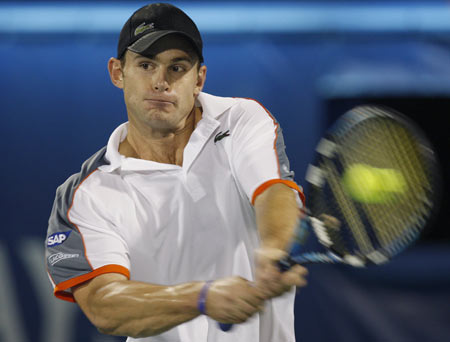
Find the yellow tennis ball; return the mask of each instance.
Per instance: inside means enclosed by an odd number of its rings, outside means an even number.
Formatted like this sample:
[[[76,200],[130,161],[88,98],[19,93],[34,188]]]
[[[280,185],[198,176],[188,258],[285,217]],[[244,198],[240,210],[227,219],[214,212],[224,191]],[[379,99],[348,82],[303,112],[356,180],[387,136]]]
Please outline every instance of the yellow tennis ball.
[[[377,173],[379,174],[380,180],[382,184],[382,188],[383,192],[390,194],[401,194],[405,192],[407,188],[407,184],[405,179],[400,171],[393,169],[377,169]]]
[[[353,164],[347,168],[342,177],[342,185],[347,194],[355,200],[364,203],[381,203],[395,199],[395,195],[401,194],[406,191],[406,182],[400,171],[393,169],[385,169],[372,167],[368,165],[359,163],[360,164]]]
[[[370,166],[363,164],[353,164],[345,170],[342,179],[343,186],[347,193],[355,200],[361,202],[374,202],[378,201],[379,194],[381,185],[379,175]]]

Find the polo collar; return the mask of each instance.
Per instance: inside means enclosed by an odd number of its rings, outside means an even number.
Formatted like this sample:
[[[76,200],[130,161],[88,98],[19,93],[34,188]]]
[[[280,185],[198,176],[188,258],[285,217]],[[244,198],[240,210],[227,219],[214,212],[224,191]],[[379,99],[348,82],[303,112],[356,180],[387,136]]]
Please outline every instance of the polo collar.
[[[202,118],[195,129],[184,151],[183,168],[188,169],[193,162],[203,146],[219,125],[217,118],[236,103],[238,99],[217,97],[206,93],[200,93],[197,99],[197,106],[201,106],[203,110]],[[126,139],[129,123],[125,122],[115,129],[109,139],[105,158],[109,161],[110,165],[104,165],[98,168],[105,172],[112,172],[118,169],[125,171],[162,170],[181,170],[180,166],[133,158],[128,158],[120,154],[118,151],[120,143]]]
[[[211,117],[215,119],[217,118],[226,111],[231,108],[234,104],[238,102],[238,99],[234,98],[226,97],[220,97],[208,94],[208,93],[201,92],[196,100],[203,109],[203,116]]]

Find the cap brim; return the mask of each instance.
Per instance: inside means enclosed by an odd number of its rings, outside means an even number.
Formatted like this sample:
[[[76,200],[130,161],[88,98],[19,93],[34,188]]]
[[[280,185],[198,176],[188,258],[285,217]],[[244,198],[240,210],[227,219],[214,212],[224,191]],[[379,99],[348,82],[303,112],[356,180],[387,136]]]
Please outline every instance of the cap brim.
[[[160,39],[168,35],[173,34],[178,34],[183,36],[191,42],[193,47],[199,56],[201,63],[203,59],[201,52],[199,52],[193,40],[187,35],[183,32],[171,30],[161,30],[157,31],[151,32],[145,35],[129,46],[127,49],[138,54],[145,55],[145,52],[156,42]]]

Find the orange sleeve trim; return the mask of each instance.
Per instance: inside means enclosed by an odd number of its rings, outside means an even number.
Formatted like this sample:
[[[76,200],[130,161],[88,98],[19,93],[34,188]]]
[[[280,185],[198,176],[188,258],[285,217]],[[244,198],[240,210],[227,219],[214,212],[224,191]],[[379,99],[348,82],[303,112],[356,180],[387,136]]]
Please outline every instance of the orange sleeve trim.
[[[68,289],[75,286],[85,282],[102,274],[111,273],[117,273],[125,275],[129,280],[130,276],[130,273],[128,269],[120,265],[111,264],[113,265],[109,265],[103,266],[88,273],[82,275],[62,282],[56,285],[54,291],[54,295],[58,298],[67,301],[71,302],[75,302],[72,293],[65,291]]]
[[[274,184],[278,183],[282,183],[295,190],[298,192],[303,205],[305,205],[305,197],[302,190],[295,182],[287,180],[279,179],[273,179],[268,181],[267,181],[262,184],[254,191],[251,202],[254,205],[256,198],[261,194],[268,188]]]

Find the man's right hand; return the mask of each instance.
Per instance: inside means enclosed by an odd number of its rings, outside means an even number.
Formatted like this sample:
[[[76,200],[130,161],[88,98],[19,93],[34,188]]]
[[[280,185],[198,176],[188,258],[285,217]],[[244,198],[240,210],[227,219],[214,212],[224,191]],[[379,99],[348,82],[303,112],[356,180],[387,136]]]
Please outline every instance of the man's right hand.
[[[243,278],[239,277],[231,277],[216,280],[212,283],[207,294],[206,301],[206,313],[215,320],[222,323],[243,323],[256,313],[262,311],[264,306],[264,297],[261,291],[254,284]]]
[[[260,289],[264,295],[266,300],[277,297],[291,290],[293,286],[299,288],[307,285],[306,276],[307,278],[308,270],[304,267],[299,265],[295,265],[287,271],[281,272],[278,266],[278,261],[283,259],[287,254],[285,251],[273,248],[261,248],[255,251],[256,267],[255,283]]]

